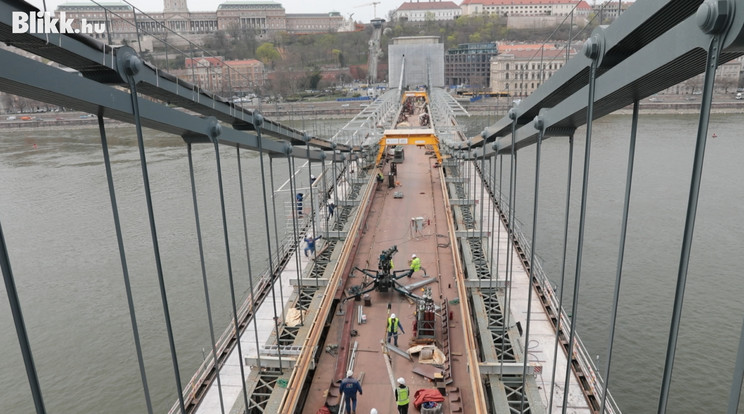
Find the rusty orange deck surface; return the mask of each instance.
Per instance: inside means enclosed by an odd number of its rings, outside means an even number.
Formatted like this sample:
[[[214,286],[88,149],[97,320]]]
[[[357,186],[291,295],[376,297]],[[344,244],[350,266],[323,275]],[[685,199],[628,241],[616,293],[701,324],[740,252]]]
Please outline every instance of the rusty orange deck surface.
[[[353,264],[359,268],[376,269],[380,252],[396,244],[398,252],[394,257],[394,270],[408,269],[412,253],[417,255],[429,278],[436,278],[437,282],[429,283],[435,303],[441,305],[444,299],[451,300],[457,297],[454,275],[455,269],[447,226],[439,169],[434,166],[436,160],[422,147],[406,146],[405,159],[397,168],[397,186],[388,189],[387,179],[390,164],[385,164],[383,171],[386,181],[377,186]],[[351,338],[351,345],[358,341],[354,371],[356,379],[364,372],[362,384],[364,393],[358,397],[357,414],[368,414],[371,408],[376,408],[379,414],[398,413],[380,342],[385,339],[389,302],[392,313],[399,317],[405,333],[398,337],[399,348],[406,350],[414,335],[413,325],[416,305],[400,293],[392,290],[385,293],[370,291],[371,305],[362,307],[367,322],[357,325],[357,309],[364,301],[354,302],[352,315],[340,315],[338,310],[347,309],[346,304],[339,304],[324,343],[318,345],[324,349],[329,345],[341,345],[345,321],[350,322],[359,335]],[[466,391],[469,385],[459,307],[451,306],[453,317],[450,323],[450,340],[453,383],[448,388],[459,387],[460,393],[445,397],[443,413],[449,413],[450,398],[460,397],[461,401],[456,403],[466,414],[473,402],[473,396]],[[335,376],[339,364],[344,364],[342,372],[346,371],[346,361],[339,361],[337,356],[324,351],[319,360],[302,413],[314,414],[328,401],[338,403],[340,393]],[[412,362],[391,351],[390,355],[394,379],[404,377],[411,393],[410,413],[418,412],[413,405],[413,397],[417,390],[425,388],[435,389],[435,383],[411,371],[418,358],[414,354]],[[415,232],[410,223],[413,217],[423,217],[426,224],[421,232]],[[348,278],[344,289],[361,284],[363,277],[361,273],[354,272],[355,277]],[[408,278],[399,279],[404,285],[424,280],[423,270]],[[437,345],[441,349],[441,323],[437,317],[436,330]],[[403,198],[393,198],[395,192],[403,192]],[[421,295],[420,288],[414,294]]]

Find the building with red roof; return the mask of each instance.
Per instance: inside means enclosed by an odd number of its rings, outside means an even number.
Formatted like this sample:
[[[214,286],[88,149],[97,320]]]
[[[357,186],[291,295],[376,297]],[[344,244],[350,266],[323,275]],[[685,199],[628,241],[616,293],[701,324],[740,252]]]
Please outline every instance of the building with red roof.
[[[587,16],[594,10],[585,0],[475,0],[464,0],[461,5],[462,15],[479,14],[496,14],[502,16],[536,16],[540,15],[561,16],[569,15],[572,11],[580,16]]]
[[[414,2],[405,2],[393,13],[393,20],[407,19],[409,21],[421,21],[434,20],[438,21],[453,20],[460,16],[462,13],[461,7],[451,1],[447,1],[421,2],[418,1]]]

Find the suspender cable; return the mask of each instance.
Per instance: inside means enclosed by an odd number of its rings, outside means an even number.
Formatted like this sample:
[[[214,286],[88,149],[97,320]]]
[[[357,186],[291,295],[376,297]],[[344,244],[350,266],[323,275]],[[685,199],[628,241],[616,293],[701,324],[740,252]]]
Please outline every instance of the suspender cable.
[[[671,324],[658,410],[659,414],[665,413],[668,399],[680,322],[688,269],[700,188],[710,114],[716,70],[723,41],[723,34],[712,37],[707,57],[703,91],[694,158],[690,189],[679,266]],[[707,29],[705,33],[711,33]]]
[[[491,305],[493,288],[493,282],[494,268],[498,279],[498,265],[494,266],[494,256],[493,251],[498,249],[498,244],[499,240],[496,234],[497,231],[500,236],[500,225],[496,231],[496,212],[498,210],[495,197],[498,191],[495,187],[496,166],[498,161],[498,145],[495,141],[493,145],[496,154],[493,158],[489,160],[491,175],[491,189],[494,196],[491,209],[491,237],[489,237],[490,244],[489,251],[489,263],[490,267],[489,288],[489,305]]]
[[[490,237],[487,238],[487,244],[489,272],[489,291],[492,287],[494,265],[493,258],[493,251],[495,240],[494,213],[496,209],[495,198],[491,197],[495,195],[494,178],[494,171],[495,165],[494,163],[496,156],[488,159],[488,180],[490,193],[489,196],[490,207],[489,214],[490,214],[489,219]],[[486,150],[484,144],[484,153]]]
[[[292,149],[291,145],[287,144],[285,150],[287,157],[287,161],[289,176],[291,207],[293,227],[293,242],[292,244],[296,246],[294,254],[297,284],[297,289],[300,295],[302,294],[301,263],[299,245],[300,247],[300,239],[298,236],[298,221],[296,208],[293,206],[295,190],[294,177],[294,159],[291,157]],[[300,324],[304,326],[304,320],[303,309],[300,309]]]
[[[186,412],[175,344],[169,310],[158,240],[151,193],[144,144],[136,85],[134,77],[138,70],[137,63],[142,64],[137,56],[131,56],[131,58],[125,61],[125,66],[128,72],[127,77],[131,93],[131,97],[136,131],[147,207],[152,240],[160,292],[169,344],[179,402],[182,413]]]
[[[464,162],[466,163],[468,175],[467,185],[468,193],[468,202],[473,201],[472,207],[468,207],[471,213],[471,222],[472,234],[468,237],[475,237],[476,226],[475,219],[477,216],[477,210],[474,203],[476,182],[475,177],[475,163],[471,160],[472,154],[470,141],[468,141],[468,149],[467,156]]]
[[[480,220],[479,218],[480,226],[480,231],[479,238],[483,239],[483,228],[485,224],[483,220],[484,214],[484,194],[487,181],[487,176],[485,168],[485,148],[484,146],[481,160],[481,164],[480,175],[482,180],[481,184],[480,203]]]
[[[516,148],[515,144],[516,140],[517,124],[519,116],[515,107],[509,110],[508,115],[512,121],[512,137],[510,149],[510,175],[509,190],[508,213],[508,227],[507,231],[509,239],[507,245],[506,268],[506,280],[509,287],[505,292],[506,303],[504,309],[505,330],[509,326],[510,320],[510,307],[511,291],[512,287],[510,282],[513,278],[513,268],[514,228],[514,214],[516,186]]]
[[[24,361],[25,367],[37,414],[42,414],[46,412],[37,372],[35,366],[29,340],[24,321],[21,307],[12,272],[6,243],[4,237],[2,227],[0,224],[0,267],[2,271],[9,303],[11,309],[19,343]]]
[[[277,223],[275,199],[274,194],[273,160],[270,156],[269,159],[270,185],[272,193],[272,207],[274,227],[274,232],[276,248],[276,262],[275,266],[269,266],[272,267],[272,272],[279,272],[280,268],[280,258],[282,254],[279,248],[279,236]],[[279,282],[280,296],[283,302],[285,297],[283,293],[283,284]],[[283,305],[281,309],[283,324],[286,324],[286,315]]]
[[[516,212],[514,212],[510,224],[509,237],[510,235],[510,246],[507,258],[511,260],[508,261],[508,283],[510,287],[506,300],[505,309],[507,329],[511,322],[511,300],[512,298],[513,272],[515,257],[516,234],[515,231],[517,218],[516,217]],[[510,212],[516,210],[516,202],[517,180],[516,176],[517,170],[517,161],[518,159],[516,149],[513,155],[513,163],[514,183],[513,190],[514,204],[510,207]]]
[[[316,221],[314,200],[313,193],[313,183],[314,181],[312,173],[312,162],[310,158],[310,149],[309,142],[310,138],[306,133],[303,137],[306,143],[306,149],[308,161],[308,177],[310,197],[310,222],[311,228],[310,230],[314,248],[311,253],[317,260],[317,247],[315,247]],[[315,280],[316,288],[319,288],[319,282],[317,277]]]
[[[529,268],[529,276],[527,306],[527,316],[524,341],[525,345],[522,376],[524,382],[527,377],[527,367],[529,352],[529,341],[531,329],[531,318],[533,285],[535,276],[536,239],[538,220],[538,208],[540,168],[541,146],[544,133],[544,124],[542,116],[537,116],[534,122],[535,128],[539,130],[536,149],[535,168],[534,198],[533,203],[533,216]],[[525,390],[521,393],[520,408],[520,412],[524,412]]]
[[[578,317],[578,304],[580,285],[581,268],[586,217],[586,206],[587,202],[592,132],[596,77],[599,53],[599,46],[595,38],[590,38],[584,45],[585,54],[592,59],[588,89],[587,119],[583,176],[580,210],[578,239],[572,307],[572,314],[570,326],[564,393],[564,397],[562,409],[564,414],[567,409],[572,364],[571,363],[573,353],[576,321]]]
[[[257,135],[261,173],[262,191],[264,206],[264,215],[267,241],[268,260],[270,264],[272,262],[271,243],[268,216],[268,202],[266,194],[266,189],[265,170],[263,156],[263,150],[261,128],[263,121],[263,116],[257,113],[254,113],[254,124]],[[277,352],[279,365],[279,369],[283,371],[283,365],[281,351],[279,324],[277,323],[278,319],[276,308],[276,298],[274,284],[274,279],[272,278],[271,288],[272,298],[272,305],[274,316],[274,322],[277,344]],[[247,402],[245,407],[248,407]]]
[[[569,137],[568,172],[567,177],[566,198],[564,224],[562,264],[561,269],[561,274],[559,286],[559,299],[555,341],[553,356],[553,361],[557,361],[557,355],[558,347],[561,331],[561,326],[563,310],[563,300],[566,264],[567,258],[567,249],[571,191],[572,175],[573,145],[574,141],[573,132]],[[551,389],[549,407],[549,414],[552,414],[553,405],[553,401],[557,363],[554,363],[552,372]]]
[[[234,280],[232,268],[227,224],[222,175],[218,136],[216,133],[211,139],[213,140],[215,153],[218,183],[220,198],[220,204],[222,220],[223,234],[225,245],[226,260],[231,302],[232,308],[236,342],[240,364],[241,379],[241,383],[243,390],[244,405],[248,408],[247,391],[245,384],[245,376],[242,349],[240,337],[240,328],[238,320],[237,307],[235,297]],[[219,124],[215,122],[215,128],[219,130]],[[243,190],[241,184],[241,196]]]
[[[256,353],[258,366],[261,366],[260,344],[258,335],[256,314],[255,301],[255,294],[253,282],[253,278],[251,265],[250,246],[247,228],[247,215],[246,211],[242,171],[240,152],[240,148],[236,146],[236,155],[238,164],[238,174],[240,189],[243,225],[246,255],[248,267],[248,279],[251,298],[250,303],[250,312],[253,317],[253,323],[256,348]]]
[[[628,165],[627,170],[625,195],[617,265],[616,278],[614,292],[612,314],[610,324],[610,330],[608,342],[607,359],[605,370],[605,382],[601,402],[600,414],[604,414],[610,378],[611,361],[614,341],[621,280],[626,237],[633,171],[635,149],[638,121],[639,102],[635,99],[633,107],[632,123],[629,147]]]
[[[98,122],[102,145],[102,149],[110,196],[113,216],[122,267],[123,276],[128,305],[133,336],[144,393],[147,410],[149,414],[153,413],[143,356],[133,298],[122,234],[111,167],[111,164],[103,118],[99,112],[98,117]]]
[[[472,207],[468,204],[467,205],[471,213],[470,226],[470,230],[471,236],[468,237],[474,237],[475,233],[475,224],[476,210],[474,202],[475,192],[474,165],[471,159],[471,153],[470,144],[468,144],[468,148],[467,157],[464,158],[464,164],[466,168],[467,178],[467,195],[468,203],[473,201]]]
[[[351,158],[347,161],[345,159],[345,166],[344,166],[346,185],[344,192],[343,197],[348,200],[350,199],[350,194],[352,186],[351,182],[352,174],[351,167],[352,169],[352,163]]]
[[[321,161],[322,191],[323,196],[322,200],[318,200],[320,205],[322,202],[323,210],[325,213],[325,238],[329,237],[328,229],[329,219],[329,214],[328,203],[329,199],[327,185],[327,167],[325,161],[326,156],[324,152],[321,152],[320,155]]]
[[[217,375],[216,374],[221,412],[225,413],[221,381],[218,367],[219,363],[216,352],[216,345],[210,299],[203,248],[203,241],[200,224],[199,212],[197,200],[194,173],[192,151],[192,145],[188,141],[187,146],[189,169],[194,209],[195,221],[200,261],[207,313],[214,364]]]
[[[503,154],[499,163],[499,226],[497,230],[497,236],[496,265],[496,273],[499,274],[500,255],[500,251],[501,217],[501,209],[503,205],[503,195],[502,191],[504,159]],[[508,313],[508,309],[506,309],[502,305],[502,318],[501,325],[502,323],[501,338],[502,336],[501,345],[501,356],[500,360],[502,369],[503,369],[504,357],[506,349],[504,338],[506,338],[506,316]],[[508,283],[508,279],[507,268],[505,267],[504,277],[505,283],[505,300],[511,288]],[[507,241],[507,249],[508,247],[508,239]],[[508,236],[508,228],[507,231],[507,238]],[[488,296],[493,297],[493,294]]]
[[[332,161],[333,179],[333,186],[334,184],[333,192],[334,204],[335,208],[338,208],[338,198],[339,182],[339,178],[336,171],[336,164],[335,159],[336,153],[335,149],[337,144],[335,142],[331,144],[332,146],[334,157],[334,161]],[[339,235],[337,232],[337,236]]]
[[[278,231],[277,216],[276,210],[274,177],[273,168],[273,158],[269,156],[269,165],[270,183],[270,187],[272,191],[272,195],[271,199],[272,203],[272,212],[274,228],[275,242],[275,247],[277,256],[276,265],[277,270],[279,268],[280,258],[281,252],[279,244],[279,239],[280,239]]]

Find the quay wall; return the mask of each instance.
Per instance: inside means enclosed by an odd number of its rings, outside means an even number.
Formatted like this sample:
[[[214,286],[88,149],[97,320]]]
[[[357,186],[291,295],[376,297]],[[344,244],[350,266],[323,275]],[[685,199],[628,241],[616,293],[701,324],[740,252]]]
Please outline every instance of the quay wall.
[[[305,102],[262,105],[260,108],[252,107],[248,109],[257,109],[266,117],[280,122],[301,119],[313,120],[332,119],[350,119],[360,112],[368,103],[349,102],[328,101],[324,102]],[[84,112],[52,112],[48,113],[22,114],[8,114],[0,116],[0,128],[13,130],[43,128],[74,128],[97,127],[97,117],[86,117]],[[643,100],[640,106],[641,114],[689,114],[698,113],[700,109],[699,97],[693,98],[671,97],[656,101]],[[510,98],[492,98],[474,102],[460,101],[460,103],[471,115],[500,117],[506,114],[512,103]],[[711,113],[744,113],[744,100],[736,100],[726,96],[715,97]],[[106,120],[107,127],[114,127],[128,124],[112,120]],[[614,112],[616,114],[632,114],[632,105]],[[24,115],[32,116],[32,120],[19,120]]]

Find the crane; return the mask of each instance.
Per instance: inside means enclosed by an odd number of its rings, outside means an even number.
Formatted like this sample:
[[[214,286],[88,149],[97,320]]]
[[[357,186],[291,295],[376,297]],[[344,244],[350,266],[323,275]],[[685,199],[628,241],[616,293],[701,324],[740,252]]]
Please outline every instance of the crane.
[[[376,10],[376,6],[382,2],[379,1],[375,1],[377,2],[373,2],[362,4],[355,6],[355,8],[363,7],[371,5],[373,6],[373,17],[377,18]]]

